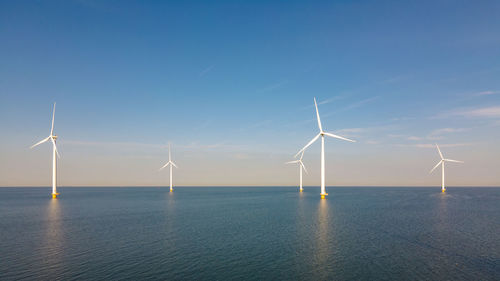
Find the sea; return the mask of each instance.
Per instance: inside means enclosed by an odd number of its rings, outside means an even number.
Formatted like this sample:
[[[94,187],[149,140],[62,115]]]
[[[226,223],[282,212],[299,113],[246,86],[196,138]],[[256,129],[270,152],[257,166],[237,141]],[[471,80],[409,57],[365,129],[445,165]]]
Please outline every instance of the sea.
[[[306,187],[301,194],[296,187],[177,187],[171,194],[167,187],[61,187],[59,199],[51,199],[49,187],[11,188],[0,188],[0,280],[500,280],[500,188],[480,187],[450,187],[443,194],[438,187],[327,187],[329,197],[321,201],[319,187]]]

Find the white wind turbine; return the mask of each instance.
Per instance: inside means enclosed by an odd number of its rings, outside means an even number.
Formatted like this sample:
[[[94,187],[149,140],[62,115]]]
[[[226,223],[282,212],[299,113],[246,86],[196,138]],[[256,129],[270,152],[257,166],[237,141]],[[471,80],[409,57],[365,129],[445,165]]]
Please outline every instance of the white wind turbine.
[[[432,173],[440,164],[442,167],[442,192],[445,192],[446,188],[445,187],[445,173],[444,166],[445,162],[450,162],[461,163],[465,163],[462,161],[455,160],[449,159],[445,159],[439,148],[440,147],[436,144],[437,149],[441,159],[434,167],[429,173]]]
[[[44,139],[30,147],[31,148],[32,148],[50,140],[52,142],[53,148],[53,164],[52,185],[52,198],[56,199],[59,194],[58,192],[57,194],[57,157],[61,158],[60,157],[59,154],[57,150],[56,143],[57,135],[54,135],[54,125],[55,109],[56,103],[54,103],[52,120],[52,124],[50,134],[47,138]]]
[[[297,160],[291,161],[284,163],[287,164],[297,163],[299,164],[300,176],[300,187],[299,191],[302,192],[303,192],[303,188],[302,179],[303,175],[302,170],[304,170],[307,174],[307,171],[304,164],[303,164],[302,160],[304,153],[304,151],[302,151],[302,153],[299,159]]]
[[[323,131],[321,123],[318,109],[316,101],[314,97],[314,102],[316,110],[317,119],[318,125],[320,132],[304,147],[295,155],[295,157],[297,156],[313,143],[321,136],[321,194],[320,194],[322,199],[324,199],[328,194],[326,193],[325,186],[325,164],[324,143],[324,139],[325,135],[331,137],[352,142],[356,141],[352,140],[330,133],[326,132]]]
[[[173,181],[172,166],[176,166],[174,167],[178,168],[176,164],[171,160],[171,158],[170,143],[168,147],[169,151],[169,161],[163,166],[159,169],[161,170],[170,165],[170,192],[173,192],[173,188],[172,181]]]

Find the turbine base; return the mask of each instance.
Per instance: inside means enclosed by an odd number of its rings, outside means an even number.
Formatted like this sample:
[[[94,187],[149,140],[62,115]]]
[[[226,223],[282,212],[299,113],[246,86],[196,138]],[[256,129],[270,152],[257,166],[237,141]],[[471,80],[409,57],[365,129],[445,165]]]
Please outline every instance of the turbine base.
[[[52,197],[53,199],[57,199],[57,196],[60,194],[58,193],[52,193]]]
[[[328,196],[328,193],[323,193],[325,194],[319,194],[321,195],[321,199],[326,199],[326,196]]]
[[[443,194],[446,190],[447,189],[442,189]]]
[[[299,189],[299,192],[303,192],[303,189]]]
[[[173,189],[170,189],[170,192],[173,192]]]

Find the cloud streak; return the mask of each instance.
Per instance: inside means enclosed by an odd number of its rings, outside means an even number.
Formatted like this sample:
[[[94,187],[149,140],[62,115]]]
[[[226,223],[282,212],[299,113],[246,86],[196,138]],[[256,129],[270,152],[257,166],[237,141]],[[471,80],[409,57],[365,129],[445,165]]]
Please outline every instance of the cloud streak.
[[[414,141],[433,140],[437,140],[444,139],[446,134],[450,134],[464,132],[468,130],[467,128],[448,128],[450,127],[446,128],[435,129],[425,136],[418,136],[403,134],[391,134],[387,135],[388,137],[393,138],[405,139],[406,140],[416,142]]]
[[[445,134],[454,133],[463,132],[467,130],[468,129],[462,128],[440,128],[442,129],[437,129],[432,131],[429,135],[430,136],[437,136]]]
[[[377,126],[365,127],[350,128],[346,128],[338,130],[335,130],[334,133],[344,136],[353,137],[357,137],[368,134],[373,137],[373,135],[378,134],[382,133],[381,132],[389,130],[394,129],[394,126],[390,125],[381,125]]]
[[[487,90],[489,91],[485,91],[474,93],[473,96],[487,96],[496,94],[500,94],[500,91],[495,91]]]
[[[204,76],[211,71],[214,67],[214,65],[212,65],[208,67],[199,73],[199,77],[203,77]]]
[[[66,140],[61,144],[65,145],[78,146],[99,146],[103,147],[124,148],[130,148],[134,147],[139,148],[145,148],[164,149],[168,147],[168,144],[138,143],[140,142],[105,142],[83,141]],[[180,149],[195,150],[204,150],[208,149],[221,150],[235,150],[248,148],[243,145],[233,145],[222,142],[218,143],[208,144],[203,144],[196,142],[190,142],[192,143],[175,145],[175,147]]]
[[[281,87],[289,83],[289,81],[288,80],[284,80],[277,83],[272,84],[265,87],[257,90],[258,91],[255,91],[259,93],[272,91]]]
[[[396,146],[402,147],[406,147],[425,148],[431,148],[435,149],[436,148],[436,144],[434,143],[418,143],[416,144],[396,144]],[[470,146],[475,144],[473,143],[449,143],[447,144],[439,144],[440,149],[441,148],[453,147],[457,147]]]
[[[483,119],[489,119],[500,118],[500,106],[488,106],[490,107],[470,108],[460,108],[431,117],[431,119],[457,117]]]
[[[370,98],[369,98],[356,102],[341,109],[343,111],[344,111],[352,109],[357,108],[364,105],[368,103],[370,103],[380,98],[380,96],[375,96]]]
[[[452,113],[455,115],[471,118],[500,118],[500,106],[492,106],[490,107],[486,107],[469,110],[463,110]]]
[[[329,98],[322,101],[318,102],[318,105],[322,105],[330,103],[343,98],[343,96],[335,96],[330,98]],[[313,106],[308,106],[311,107]]]

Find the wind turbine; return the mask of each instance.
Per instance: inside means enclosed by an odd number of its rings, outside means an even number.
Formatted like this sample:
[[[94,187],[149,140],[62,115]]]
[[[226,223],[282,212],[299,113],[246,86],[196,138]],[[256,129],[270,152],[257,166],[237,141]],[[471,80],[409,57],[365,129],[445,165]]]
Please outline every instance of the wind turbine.
[[[302,170],[304,170],[307,174],[307,171],[304,164],[303,164],[302,160],[304,153],[304,151],[302,151],[302,153],[299,159],[297,160],[286,162],[285,164],[299,163],[300,177],[300,187],[299,191],[302,192],[303,192],[302,175]]]
[[[324,139],[325,135],[331,137],[347,141],[354,142],[356,141],[350,139],[326,132],[323,131],[321,123],[318,109],[316,101],[314,97],[314,102],[316,110],[317,119],[319,130],[320,132],[304,147],[294,156],[296,157],[308,147],[312,144],[321,136],[321,195],[321,199],[325,199],[325,198],[328,194],[325,189],[325,164],[324,143]]]
[[[461,163],[465,163],[462,161],[455,160],[449,159],[445,159],[439,148],[440,147],[436,144],[437,149],[441,159],[434,167],[429,173],[432,173],[440,164],[442,167],[442,192],[444,192],[446,191],[445,184],[445,173],[444,166],[445,162],[450,162]]]
[[[171,158],[170,143],[168,147],[169,151],[169,161],[163,166],[159,169],[161,170],[170,165],[170,192],[173,192],[173,187],[172,182],[173,178],[172,171],[172,166],[176,166],[174,167],[178,168],[176,164],[171,160]]]
[[[57,157],[61,158],[60,157],[59,154],[57,150],[56,143],[57,135],[54,135],[54,123],[55,111],[56,103],[54,103],[53,109],[52,124],[50,134],[47,138],[44,139],[30,147],[31,148],[32,148],[50,140],[52,142],[53,148],[53,163],[52,184],[52,199],[56,199],[59,194],[58,192],[57,194]]]

